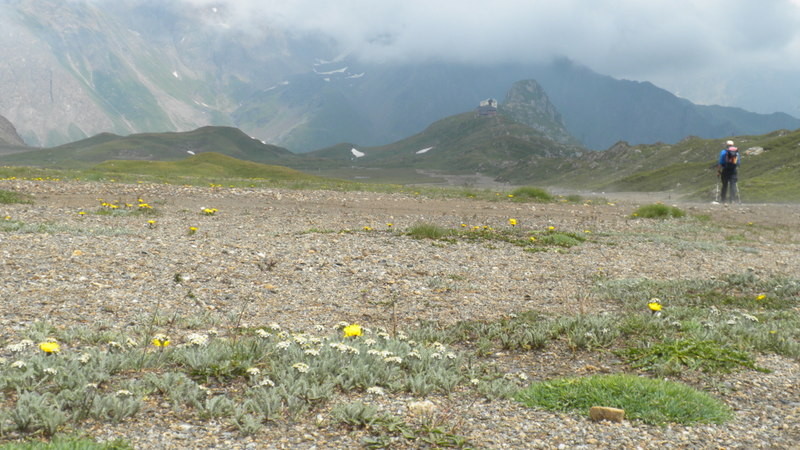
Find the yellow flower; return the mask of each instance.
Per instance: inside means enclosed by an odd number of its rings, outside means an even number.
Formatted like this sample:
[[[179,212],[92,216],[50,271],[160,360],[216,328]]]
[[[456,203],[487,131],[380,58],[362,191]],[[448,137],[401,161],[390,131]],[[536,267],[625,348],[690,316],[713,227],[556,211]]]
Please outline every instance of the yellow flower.
[[[393,224],[392,223],[388,223],[385,225],[389,228],[392,228],[393,226]]]
[[[532,242],[536,241],[536,237],[532,236],[528,239]]]
[[[345,337],[350,337],[361,336],[362,334],[362,329],[360,325],[356,324],[352,324],[347,326],[343,328],[344,336]]]
[[[77,213],[80,215],[86,215],[86,212],[85,211],[81,211]]]
[[[60,345],[52,339],[48,341],[39,343],[39,349],[44,352],[50,354],[54,354],[60,352]]]
[[[553,226],[549,226],[548,229],[550,231],[554,231],[555,229],[555,227]]]
[[[653,313],[658,312],[662,310],[662,306],[658,298],[654,298],[648,303],[648,307]]]
[[[766,295],[765,294],[761,294],[756,297],[756,300],[760,301],[765,299],[766,297]]]
[[[508,221],[512,227],[517,225],[517,220],[513,218],[508,219]]]
[[[462,223],[461,226],[463,228],[467,227],[468,226],[464,223]]]
[[[190,226],[188,230],[188,235],[194,235],[198,230],[198,228],[194,226]]]
[[[508,198],[512,198],[515,196],[512,194],[508,194]]]
[[[157,335],[153,337],[152,341],[151,341],[154,346],[159,347],[166,347],[170,345],[170,342],[169,337],[163,334],[157,334]]]
[[[370,231],[373,229],[369,226],[364,226],[363,229],[365,231]]]

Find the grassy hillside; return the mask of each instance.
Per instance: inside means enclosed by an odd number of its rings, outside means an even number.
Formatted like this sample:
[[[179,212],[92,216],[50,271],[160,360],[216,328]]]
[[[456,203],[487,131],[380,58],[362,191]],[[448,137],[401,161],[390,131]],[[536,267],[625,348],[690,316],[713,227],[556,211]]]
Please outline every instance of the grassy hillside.
[[[216,179],[259,179],[273,181],[295,181],[306,180],[321,181],[322,178],[305,174],[296,170],[281,166],[268,165],[239,159],[213,152],[207,152],[176,161],[144,161],[118,160],[106,161],[90,168],[92,172],[101,173],[108,175],[119,174],[138,174],[168,178],[199,178],[211,180]]]
[[[438,121],[420,133],[387,146],[356,148],[365,155],[355,159],[349,145],[340,145],[314,152],[309,155],[364,167],[389,168],[412,168],[428,170],[439,170],[454,174],[480,172],[493,175],[501,174],[506,167],[543,158],[562,158],[584,152],[582,148],[556,143],[538,131],[518,123],[503,115],[492,117],[479,117],[472,111]]]
[[[86,139],[52,148],[33,150],[0,157],[1,164],[82,169],[107,160],[147,160],[172,161],[184,159],[192,153],[214,152],[240,159],[264,163],[281,164],[291,161],[297,157],[287,150],[282,148],[265,144],[248,136],[239,129],[227,127],[204,127],[188,132],[150,133],[130,135],[125,137],[105,133]]]
[[[690,138],[674,145],[659,144],[643,146],[629,146],[622,143],[604,152],[593,153],[584,158],[564,162],[558,171],[558,176],[550,179],[552,184],[575,188],[611,191],[673,191],[689,200],[712,201],[717,180],[715,164],[724,141]],[[744,136],[732,137],[743,154],[739,175],[739,182],[743,202],[800,202],[800,164],[797,157],[800,150],[800,130],[790,131],[784,130],[758,136]],[[764,152],[758,153],[760,147]]]

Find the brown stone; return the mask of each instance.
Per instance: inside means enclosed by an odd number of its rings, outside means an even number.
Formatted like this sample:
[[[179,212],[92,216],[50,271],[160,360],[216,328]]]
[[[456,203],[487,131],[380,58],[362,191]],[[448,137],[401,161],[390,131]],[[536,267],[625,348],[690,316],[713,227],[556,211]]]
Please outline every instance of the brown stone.
[[[621,409],[606,407],[595,406],[590,408],[589,416],[592,421],[608,420],[614,422],[622,422],[625,415],[625,411]]]

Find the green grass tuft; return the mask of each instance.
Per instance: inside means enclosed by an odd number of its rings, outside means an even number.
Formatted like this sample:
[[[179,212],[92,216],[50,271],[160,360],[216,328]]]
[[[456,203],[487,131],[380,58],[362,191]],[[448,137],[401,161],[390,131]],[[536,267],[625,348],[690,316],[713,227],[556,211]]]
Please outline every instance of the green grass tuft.
[[[599,375],[587,377],[563,378],[550,381],[535,383],[517,394],[516,399],[529,407],[541,407],[549,410],[562,411],[577,411],[585,413],[593,406],[602,406],[624,409],[627,418],[651,424],[677,423],[681,424],[704,423],[724,423],[732,418],[732,413],[725,404],[709,395],[684,384],[629,375]]]
[[[31,195],[22,194],[17,192],[5,190],[0,189],[0,204],[13,204],[17,203],[24,204],[32,204],[33,202]]]
[[[660,203],[645,205],[638,208],[631,216],[635,218],[654,218],[659,219],[676,218],[685,217],[685,212],[676,207],[664,205]]]
[[[531,201],[548,202],[553,201],[553,196],[543,189],[529,186],[524,186],[515,189],[510,193],[513,195],[513,199],[517,201]]]

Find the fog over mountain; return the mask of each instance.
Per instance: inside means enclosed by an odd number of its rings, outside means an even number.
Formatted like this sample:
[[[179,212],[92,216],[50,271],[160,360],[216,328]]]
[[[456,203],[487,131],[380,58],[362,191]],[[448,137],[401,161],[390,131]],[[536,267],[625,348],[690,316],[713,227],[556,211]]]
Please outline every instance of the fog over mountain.
[[[798,0],[758,2],[709,0],[698,6],[691,2],[583,1],[400,1],[370,2],[361,0],[272,2],[183,0],[11,0],[0,2],[0,87],[0,113],[11,121],[27,144],[49,147],[104,132],[123,134],[150,131],[190,130],[205,125],[231,125],[263,141],[301,152],[344,142],[379,146],[411,136],[444,117],[471,110],[488,97],[503,100],[515,82],[537,80],[574,138],[591,149],[605,149],[620,140],[636,143],[674,142],[690,135],[718,137],[800,127],[800,121],[774,111],[787,111],[800,117],[798,59]],[[752,108],[763,115],[742,110],[699,106],[672,95],[669,91],[696,102]]]
[[[800,22],[800,0],[770,0],[755,2],[748,0],[650,0],[574,0],[554,2],[547,0],[501,0],[493,2],[446,0],[434,2],[415,0],[392,0],[373,2],[368,0],[263,2],[256,0],[184,0],[208,7],[224,6],[230,10],[229,24],[253,30],[274,27],[300,34],[322,34],[334,41],[341,52],[374,62],[416,62],[432,60],[480,64],[543,62],[555,57],[565,57],[583,64],[597,72],[618,78],[650,82],[697,103],[740,107],[762,113],[785,112],[800,117]]]

